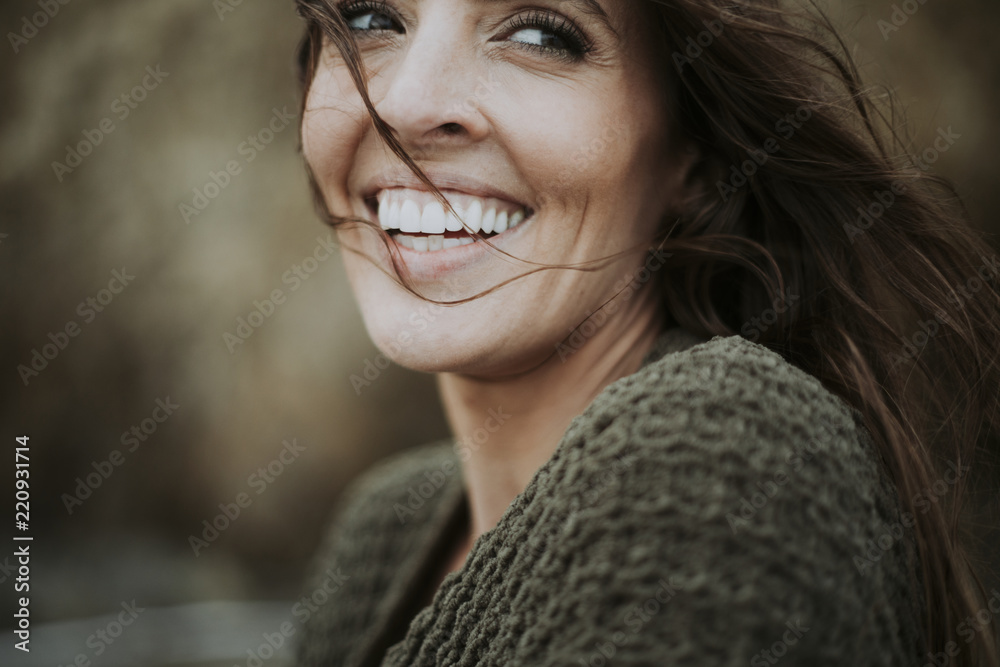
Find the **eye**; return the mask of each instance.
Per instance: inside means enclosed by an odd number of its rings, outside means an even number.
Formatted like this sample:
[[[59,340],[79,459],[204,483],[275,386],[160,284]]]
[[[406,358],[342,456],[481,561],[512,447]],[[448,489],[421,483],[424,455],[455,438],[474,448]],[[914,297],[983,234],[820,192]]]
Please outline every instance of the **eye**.
[[[510,40],[542,47],[548,49],[567,50],[568,46],[560,36],[539,28],[527,28],[520,30],[511,36]]]
[[[590,49],[589,42],[583,32],[567,18],[544,11],[536,10],[518,16],[505,27],[504,33],[508,41],[520,44],[548,55],[553,55],[575,60],[582,58]]]
[[[340,11],[348,27],[353,31],[361,33],[374,33],[388,31],[403,33],[404,29],[393,11],[386,3],[379,0],[363,0],[356,2],[351,2],[341,5]]]

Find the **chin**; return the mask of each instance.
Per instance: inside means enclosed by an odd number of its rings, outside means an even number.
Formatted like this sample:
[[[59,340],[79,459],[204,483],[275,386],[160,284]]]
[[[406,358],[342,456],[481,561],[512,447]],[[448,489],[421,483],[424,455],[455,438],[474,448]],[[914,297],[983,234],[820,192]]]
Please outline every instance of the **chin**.
[[[528,330],[528,322],[519,323],[485,311],[477,301],[452,307],[423,302],[407,293],[405,300],[399,299],[401,307],[381,306],[363,310],[366,327],[373,342],[383,355],[397,365],[419,372],[432,373],[452,373],[490,377],[508,376],[536,366],[550,356],[555,344],[549,345],[516,332]]]

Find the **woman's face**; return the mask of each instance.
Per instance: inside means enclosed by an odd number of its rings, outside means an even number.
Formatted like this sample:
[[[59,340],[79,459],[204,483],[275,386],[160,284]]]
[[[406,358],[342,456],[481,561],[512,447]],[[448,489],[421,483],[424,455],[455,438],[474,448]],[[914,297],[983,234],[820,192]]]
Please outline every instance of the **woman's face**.
[[[575,328],[634,277],[646,261],[645,253],[683,183],[691,154],[672,142],[665,68],[670,59],[657,49],[644,3],[606,0],[348,0],[340,6],[356,36],[368,74],[371,98],[380,116],[395,130],[402,145],[471,226],[481,228],[498,251],[462,232],[419,181],[380,140],[336,46],[327,45],[311,86],[301,130],[305,155],[332,215],[366,218],[388,229],[392,239],[387,250],[375,230],[352,224],[337,231],[344,252],[347,271],[373,342],[397,363],[419,370],[491,376],[523,371],[547,359]],[[396,253],[415,290],[427,298],[448,301],[473,296],[542,265],[572,265],[603,258],[636,246],[640,248],[591,271],[545,269],[462,305],[439,307],[409,293],[383,272],[393,272],[389,252]]]

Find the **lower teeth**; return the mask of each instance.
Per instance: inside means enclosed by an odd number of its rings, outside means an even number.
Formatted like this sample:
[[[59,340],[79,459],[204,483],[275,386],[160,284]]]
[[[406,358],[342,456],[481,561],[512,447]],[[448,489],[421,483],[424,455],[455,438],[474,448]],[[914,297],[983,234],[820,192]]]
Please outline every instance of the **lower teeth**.
[[[397,243],[407,248],[424,252],[441,250],[474,243],[477,240],[470,236],[458,238],[449,238],[442,235],[435,235],[417,236],[405,234],[398,234],[394,236]]]

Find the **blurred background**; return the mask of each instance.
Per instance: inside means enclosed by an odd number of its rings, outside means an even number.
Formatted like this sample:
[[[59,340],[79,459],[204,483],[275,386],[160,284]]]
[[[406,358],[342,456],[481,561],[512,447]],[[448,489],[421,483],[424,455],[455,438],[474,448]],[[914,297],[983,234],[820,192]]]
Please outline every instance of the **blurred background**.
[[[321,260],[332,237],[313,213],[297,147],[298,96],[292,59],[301,28],[291,0],[6,0],[0,8],[5,43],[0,49],[0,273],[3,277],[0,346],[0,435],[11,450],[18,435],[30,435],[32,654],[11,651],[14,559],[0,550],[4,613],[0,664],[69,665],[82,654],[95,665],[253,665],[268,634],[290,619],[306,563],[344,484],[385,455],[447,434],[431,378],[390,366],[357,392],[350,379],[375,359],[337,254]],[[1000,91],[1000,5],[994,0],[928,0],[899,31],[884,32],[878,21],[891,21],[895,2],[868,0],[837,5],[847,39],[873,82],[890,84],[906,107],[915,147],[929,146],[941,126],[962,136],[934,167],[959,184],[979,225],[1000,232],[1000,131],[997,126]],[[95,635],[132,607],[138,619],[111,643]],[[264,660],[268,666],[289,663],[288,644]],[[3,488],[11,489],[13,456],[3,457]],[[241,493],[252,501],[228,521],[218,516],[234,508]],[[282,303],[265,303],[278,288],[285,298]]]

